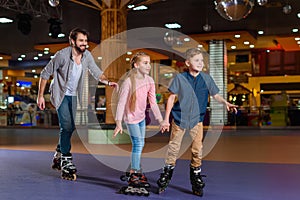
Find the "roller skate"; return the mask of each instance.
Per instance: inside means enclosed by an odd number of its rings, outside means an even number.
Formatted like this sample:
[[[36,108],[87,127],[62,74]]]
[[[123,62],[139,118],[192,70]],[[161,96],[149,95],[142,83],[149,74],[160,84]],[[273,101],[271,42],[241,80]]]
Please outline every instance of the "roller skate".
[[[77,171],[77,170],[75,166],[72,162],[72,157],[71,155],[67,156],[62,155],[61,160],[61,178],[69,180],[73,180],[75,181],[77,177],[76,173]]]
[[[121,176],[120,178],[122,181],[126,181],[128,182],[128,186],[125,186],[120,189],[119,193],[127,195],[127,194],[136,195],[143,196],[141,195],[147,196],[151,195],[148,189],[150,186],[150,185],[147,180],[147,179],[144,174],[140,173],[132,173],[126,172],[126,174]]]
[[[158,188],[159,186],[158,190],[158,194],[159,194],[165,191],[169,184],[170,180],[171,180],[174,168],[174,166],[172,165],[166,165],[163,169],[163,173],[160,174],[160,178],[157,180]]]
[[[203,180],[202,181],[202,177],[206,177],[205,176],[200,174],[201,170],[201,168],[199,167],[190,167],[190,179],[192,186],[192,190],[193,194],[202,197],[203,195],[203,189],[205,186],[205,184]]]
[[[60,171],[61,169],[61,153],[60,151],[56,151],[54,155],[53,154],[52,167],[51,165],[52,169]]]

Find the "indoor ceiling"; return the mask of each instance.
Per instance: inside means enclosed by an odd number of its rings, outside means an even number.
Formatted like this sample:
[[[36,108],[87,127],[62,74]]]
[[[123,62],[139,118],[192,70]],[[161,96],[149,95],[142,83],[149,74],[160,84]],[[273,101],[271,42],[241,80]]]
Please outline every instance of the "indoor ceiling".
[[[139,4],[146,4],[149,9],[140,11],[128,10],[127,25],[128,30],[145,27],[159,27],[164,28],[165,23],[175,22],[179,23],[183,27],[175,30],[189,36],[205,47],[207,41],[215,39],[223,39],[227,42],[229,51],[231,45],[237,45],[235,51],[249,49],[249,45],[243,45],[244,40],[247,40],[257,48],[262,49],[282,49],[286,51],[296,51],[300,50],[299,45],[295,42],[295,37],[300,36],[299,32],[292,33],[292,29],[297,28],[300,30],[300,19],[296,17],[300,10],[300,5],[299,0],[268,0],[267,4],[260,7],[256,1],[254,8],[250,14],[244,19],[237,21],[230,21],[225,19],[219,15],[215,8],[214,0],[144,0],[132,0],[128,2]],[[63,32],[67,35],[70,30],[75,27],[81,27],[87,29],[90,33],[90,41],[94,44],[100,44],[101,28],[100,10],[95,6],[102,1],[98,0],[60,0],[59,7],[52,7],[48,4],[48,0],[9,0],[11,1],[0,0],[0,17],[6,16],[15,20],[14,23],[0,24],[0,57],[13,61],[17,59],[21,54],[26,54],[26,59],[30,59],[42,51],[43,46],[49,45],[56,46],[56,50],[63,46],[67,45],[68,41],[67,37],[54,39],[48,36],[49,28],[48,17],[53,17],[61,19],[61,27]],[[35,5],[44,5],[46,10],[39,13],[35,13],[31,21],[31,31],[27,34],[21,33],[18,29],[18,15],[26,12],[19,9],[9,9],[5,6],[7,2],[21,6],[29,2]],[[288,4],[291,5],[292,11],[288,14],[283,13],[283,7]],[[210,25],[211,29],[208,31],[203,28],[204,25]],[[257,35],[258,30],[264,30],[264,35]],[[238,33],[243,36],[237,39],[233,36]],[[48,55],[42,55],[39,57],[46,59]]]

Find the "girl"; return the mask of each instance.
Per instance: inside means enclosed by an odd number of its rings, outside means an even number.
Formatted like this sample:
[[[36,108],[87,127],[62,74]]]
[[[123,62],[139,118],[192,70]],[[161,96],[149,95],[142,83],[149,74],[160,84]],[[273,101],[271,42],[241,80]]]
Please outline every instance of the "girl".
[[[145,176],[141,172],[140,163],[141,155],[144,145],[145,131],[146,127],[145,120],[145,112],[148,100],[155,117],[159,122],[162,127],[164,123],[163,119],[156,101],[155,84],[153,79],[149,75],[151,68],[149,55],[143,52],[139,52],[133,56],[131,60],[131,64],[132,68],[127,75],[119,91],[119,100],[117,105],[115,121],[116,119],[116,127],[114,131],[114,138],[120,131],[121,135],[123,131],[122,124],[122,120],[124,120],[132,142],[131,166],[128,174],[129,186],[135,187],[137,183],[141,187],[147,188],[149,185]],[[134,180],[136,184],[132,184]]]

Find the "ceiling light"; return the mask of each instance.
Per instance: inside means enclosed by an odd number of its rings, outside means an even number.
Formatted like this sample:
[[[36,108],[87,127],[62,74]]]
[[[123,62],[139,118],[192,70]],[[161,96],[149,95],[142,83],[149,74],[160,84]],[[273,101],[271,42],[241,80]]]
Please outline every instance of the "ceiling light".
[[[147,6],[141,5],[142,6],[135,7],[132,9],[137,11],[138,10],[147,10],[149,8]]]
[[[206,24],[203,26],[203,30],[207,32],[211,31],[211,25],[207,24]]]
[[[237,47],[233,45],[232,47],[231,45],[231,49],[236,49]]]
[[[0,17],[0,23],[12,23],[13,21],[14,20],[4,17]]]
[[[297,33],[299,30],[296,28],[292,29],[293,34],[294,33]]]
[[[268,0],[257,0],[257,3],[261,6],[263,6],[267,4],[268,2]]]
[[[240,38],[242,36],[239,34],[235,34],[234,38],[235,37],[236,38]]]
[[[3,58],[4,57],[0,56],[0,60],[3,60]]]
[[[249,45],[251,43],[248,41],[244,41],[244,45]]]
[[[300,18],[300,13],[297,13],[297,17]]]
[[[166,27],[170,29],[174,29],[181,28],[181,25],[177,23],[166,23],[165,26]]]
[[[127,6],[129,9],[136,7],[135,6],[131,4]]]
[[[64,38],[65,36],[65,34],[64,33],[60,33],[59,35],[58,33],[58,38]]]
[[[258,32],[259,35],[263,35],[264,33],[265,32],[261,30],[259,31]]]
[[[300,40],[300,38],[298,37],[296,37],[295,40],[298,41]]]
[[[32,59],[36,60],[40,59],[36,56]]]
[[[251,48],[254,48],[255,46],[253,44],[248,46]]]
[[[288,4],[284,6],[283,9],[283,13],[286,14],[290,14],[292,10],[292,9],[291,5]]]
[[[48,2],[50,6],[55,7],[57,7],[59,5],[60,1],[58,0],[49,0]]]
[[[20,14],[17,16],[18,20],[18,30],[25,35],[28,35],[31,31],[31,23],[32,17],[28,14]]]

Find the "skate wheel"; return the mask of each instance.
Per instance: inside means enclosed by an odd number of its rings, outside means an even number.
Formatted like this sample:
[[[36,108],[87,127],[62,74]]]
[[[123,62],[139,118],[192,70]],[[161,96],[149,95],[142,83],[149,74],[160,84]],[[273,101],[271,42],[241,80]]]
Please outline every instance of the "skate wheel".
[[[75,174],[63,174],[61,177],[62,179],[74,181],[77,179],[77,175]]]
[[[77,177],[77,175],[75,174],[73,174],[73,179],[71,180],[76,181]]]
[[[195,191],[194,189],[193,194],[201,197],[203,196],[203,191],[202,190],[198,191]]]
[[[164,188],[159,188],[158,190],[158,194],[164,193],[163,192],[167,189]]]
[[[119,194],[123,194],[127,195],[129,193],[126,192],[126,188],[128,187],[124,186],[120,188],[118,192]]]
[[[146,193],[148,194],[144,194],[144,196],[148,197],[150,194],[151,193]]]

